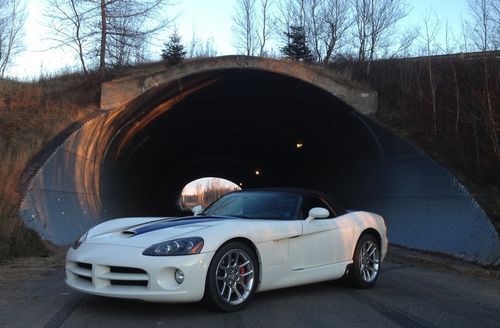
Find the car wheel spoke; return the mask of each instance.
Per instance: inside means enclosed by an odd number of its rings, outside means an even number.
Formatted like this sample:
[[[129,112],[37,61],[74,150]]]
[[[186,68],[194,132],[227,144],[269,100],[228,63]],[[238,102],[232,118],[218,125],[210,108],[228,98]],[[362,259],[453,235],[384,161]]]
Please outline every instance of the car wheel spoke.
[[[360,247],[359,259],[359,263],[360,275],[362,280],[367,283],[371,283],[377,276],[379,267],[380,259],[380,254],[377,246],[372,240],[368,240]]]
[[[239,299],[243,298],[242,297],[241,293],[239,292],[236,286],[236,285],[232,287],[233,290]]]
[[[240,304],[246,300],[251,294],[254,286],[255,271],[254,264],[248,253],[240,249],[234,249],[223,255],[219,261],[216,271],[215,278],[217,291],[221,299],[225,302],[231,305],[235,305]]]
[[[221,295],[224,295],[224,292],[227,286],[226,282],[224,282],[221,290]]]
[[[249,264],[251,262],[249,260],[244,263],[239,265],[239,268],[241,268]]]
[[[230,302],[233,289],[231,288],[229,288],[228,297],[227,295],[226,301],[229,302]]]
[[[366,269],[364,268],[362,272],[363,276],[363,278],[365,281],[369,281],[369,277]]]
[[[245,284],[240,281],[241,282],[238,282],[239,285],[243,287],[245,291],[249,291],[249,289]]]

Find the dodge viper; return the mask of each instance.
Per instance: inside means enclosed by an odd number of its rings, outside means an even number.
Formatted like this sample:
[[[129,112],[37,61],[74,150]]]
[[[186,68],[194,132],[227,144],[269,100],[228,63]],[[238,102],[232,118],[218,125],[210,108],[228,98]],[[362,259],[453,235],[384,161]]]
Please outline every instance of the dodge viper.
[[[384,219],[377,214],[361,211],[346,211],[330,196],[319,192],[300,189],[261,189],[236,191],[225,195],[205,209],[198,206],[193,209],[195,216],[175,218],[124,218],[107,221],[92,228],[76,240],[66,256],[66,283],[71,287],[82,292],[103,296],[163,302],[194,302],[202,300],[223,311],[237,311],[244,307],[256,292],[343,278],[348,279],[357,288],[371,288],[379,275],[381,263],[387,251],[386,225]]]

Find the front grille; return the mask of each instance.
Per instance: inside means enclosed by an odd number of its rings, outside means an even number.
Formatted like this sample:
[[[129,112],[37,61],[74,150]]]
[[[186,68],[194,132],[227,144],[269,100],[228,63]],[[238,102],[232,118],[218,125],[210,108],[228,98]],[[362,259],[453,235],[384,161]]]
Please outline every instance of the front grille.
[[[142,269],[137,268],[125,267],[111,266],[110,268],[110,272],[117,273],[133,273],[146,274],[146,271]]]
[[[144,281],[140,280],[141,281],[125,280],[110,280],[111,285],[120,286],[140,286],[147,287],[148,283],[148,281]]]
[[[92,264],[79,262],[77,264],[78,267],[84,268],[82,269],[92,270]]]
[[[139,268],[116,266],[111,266],[91,264],[82,262],[67,262],[68,279],[76,279],[85,284],[91,283],[94,288],[100,288],[108,286],[125,286],[135,288],[143,288],[148,286],[149,278],[147,272],[144,270]]]
[[[77,275],[79,279],[82,279],[89,282],[92,282],[92,278],[90,277],[83,276],[81,275]]]

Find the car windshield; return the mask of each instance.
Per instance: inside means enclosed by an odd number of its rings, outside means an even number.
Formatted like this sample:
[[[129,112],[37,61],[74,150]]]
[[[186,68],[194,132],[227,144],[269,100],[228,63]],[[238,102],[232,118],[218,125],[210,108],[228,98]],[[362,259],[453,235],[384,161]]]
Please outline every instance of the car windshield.
[[[256,192],[239,192],[226,195],[215,202],[202,213],[205,215],[216,215],[233,216],[241,218],[254,219],[281,220],[292,220],[296,219],[296,214],[300,201],[300,197],[292,194],[276,192]]]

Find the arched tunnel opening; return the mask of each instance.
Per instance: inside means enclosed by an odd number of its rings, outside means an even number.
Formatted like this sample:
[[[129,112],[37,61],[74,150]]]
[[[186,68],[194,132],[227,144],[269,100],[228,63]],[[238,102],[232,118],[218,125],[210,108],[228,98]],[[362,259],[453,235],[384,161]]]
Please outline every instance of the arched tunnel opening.
[[[462,185],[444,168],[426,155],[354,109],[355,105],[348,87],[298,63],[285,63],[267,59],[222,57],[188,64],[161,73],[139,83],[127,81],[120,88],[140,90],[131,101],[93,118],[71,133],[51,153],[30,179],[20,211],[24,223],[46,239],[58,245],[67,245],[91,226],[113,218],[129,216],[175,216],[185,214],[178,205],[179,196],[187,183],[202,177],[221,177],[244,187],[299,187],[317,190],[332,194],[348,209],[368,210],[380,214],[387,220],[389,242],[412,248],[441,252],[484,264],[500,264],[500,242],[498,234],[485,213]],[[111,97],[121,93],[111,85]]]
[[[241,184],[246,188],[254,187],[285,186],[310,188],[335,193],[331,183],[335,176],[353,168],[378,163],[383,157],[383,152],[375,135],[352,108],[328,92],[296,79],[278,74],[253,70],[229,70],[210,75],[209,85],[193,93],[166,110],[143,128],[131,136],[122,131],[111,145],[115,171],[107,176],[110,185],[117,189],[112,194],[128,193],[127,198],[133,199],[136,215],[178,215],[177,200],[184,185],[194,179],[206,176],[219,176]],[[140,103],[141,113],[148,112],[162,103],[163,97],[172,86],[167,86],[146,97],[148,102]],[[192,76],[185,81],[175,82],[195,88],[193,81],[204,83],[208,77]],[[125,146],[121,136],[128,137]],[[120,147],[120,151],[113,150]]]

